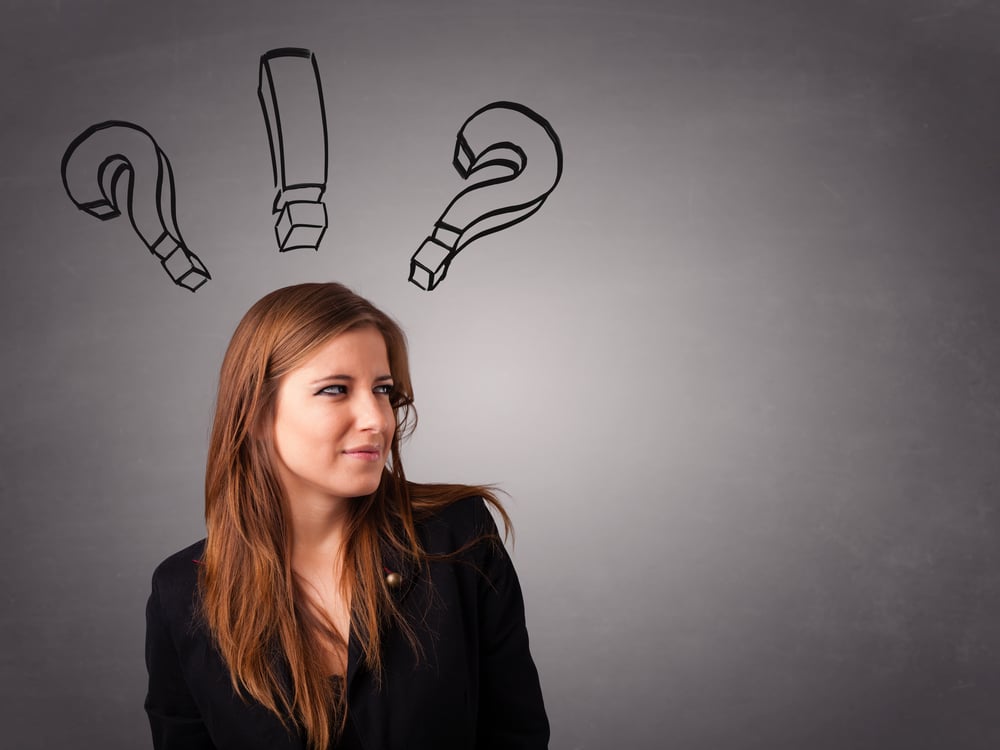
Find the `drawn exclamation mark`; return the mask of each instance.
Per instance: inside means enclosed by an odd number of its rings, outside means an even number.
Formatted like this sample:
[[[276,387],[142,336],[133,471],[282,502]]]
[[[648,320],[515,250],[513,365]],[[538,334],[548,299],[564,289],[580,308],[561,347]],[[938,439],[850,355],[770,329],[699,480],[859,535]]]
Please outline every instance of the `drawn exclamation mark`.
[[[321,83],[315,55],[309,49],[281,48],[270,51],[261,56],[258,93],[267,127],[274,183],[276,190],[272,212],[278,215],[275,225],[277,243],[281,252],[299,248],[317,249],[327,227],[327,211],[322,199],[326,188],[328,153],[327,128]]]

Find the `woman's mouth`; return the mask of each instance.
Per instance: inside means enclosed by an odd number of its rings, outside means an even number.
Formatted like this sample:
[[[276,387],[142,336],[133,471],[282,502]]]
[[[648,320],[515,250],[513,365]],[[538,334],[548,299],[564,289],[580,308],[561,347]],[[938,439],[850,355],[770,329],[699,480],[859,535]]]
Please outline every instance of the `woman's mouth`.
[[[374,462],[380,460],[382,453],[380,447],[375,445],[363,445],[344,450],[344,454],[348,457],[363,461]]]

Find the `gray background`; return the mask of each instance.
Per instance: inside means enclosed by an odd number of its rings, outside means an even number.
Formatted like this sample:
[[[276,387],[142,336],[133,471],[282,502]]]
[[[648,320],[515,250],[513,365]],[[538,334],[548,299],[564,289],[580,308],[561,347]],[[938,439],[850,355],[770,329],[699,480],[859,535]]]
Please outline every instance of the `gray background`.
[[[413,479],[498,482],[510,493],[518,563],[556,748],[996,748],[1000,742],[1000,384],[1000,4],[973,0],[561,2],[174,2],[3,2],[0,140],[2,537],[0,548],[0,745],[14,749],[147,747],[142,613],[154,564],[202,534],[201,477],[218,365],[235,322],[254,299],[285,283],[336,278],[400,318],[411,338],[420,426],[405,455]],[[449,165],[456,130],[474,110],[499,98],[521,102],[547,117],[561,137],[567,160],[562,182],[535,217],[466,247],[434,293],[406,283],[409,259],[462,182]],[[149,129],[174,164],[180,229],[215,277],[195,295],[173,285],[123,219],[102,223],[76,210],[61,188],[58,163],[68,143],[91,123],[125,119]],[[279,46],[311,47],[320,63],[330,130],[329,230],[319,251],[276,252],[267,136],[256,95],[258,56]]]

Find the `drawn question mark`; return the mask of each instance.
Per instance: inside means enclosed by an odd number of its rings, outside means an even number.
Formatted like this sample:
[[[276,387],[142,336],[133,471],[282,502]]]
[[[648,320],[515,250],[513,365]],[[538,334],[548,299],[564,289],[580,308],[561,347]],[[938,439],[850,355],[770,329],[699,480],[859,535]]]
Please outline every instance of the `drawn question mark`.
[[[464,180],[485,169],[484,177],[463,189],[449,204],[435,224],[432,232],[411,257],[409,281],[427,291],[433,290],[445,277],[451,262],[462,249],[474,240],[522,221],[537,211],[558,183],[562,173],[563,156],[560,140],[548,121],[526,106],[514,102],[499,101],[484,106],[469,117],[458,131],[453,166]]]
[[[175,284],[195,292],[211,277],[201,260],[188,249],[177,226],[174,182],[169,160],[149,132],[137,125],[122,121],[107,121],[90,126],[72,141],[62,158],[61,171],[64,188],[77,208],[105,222],[121,215],[121,179],[126,178],[125,209],[135,231],[148,249],[160,260],[162,266]]]
[[[306,48],[278,48],[265,53],[260,60],[258,95],[267,128],[274,184],[276,191],[271,213],[279,214],[275,224],[275,233],[280,252],[300,248],[317,249],[327,227],[327,211],[322,199],[327,183],[328,144],[327,127],[321,82],[315,55]]]

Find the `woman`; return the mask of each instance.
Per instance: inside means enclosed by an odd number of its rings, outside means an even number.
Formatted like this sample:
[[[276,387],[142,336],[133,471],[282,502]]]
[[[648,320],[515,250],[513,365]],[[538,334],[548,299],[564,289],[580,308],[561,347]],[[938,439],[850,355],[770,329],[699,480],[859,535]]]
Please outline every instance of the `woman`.
[[[146,659],[150,684],[145,704],[156,749],[351,748],[388,749],[545,748],[549,733],[537,673],[529,652],[520,587],[486,504],[494,506],[508,528],[508,517],[488,488],[408,483],[400,458],[400,442],[416,423],[404,333],[387,315],[343,286],[330,283],[293,285],[270,293],[253,306],[238,325],[223,361],[206,473],[206,539],[166,559],[156,570],[147,610]]]

